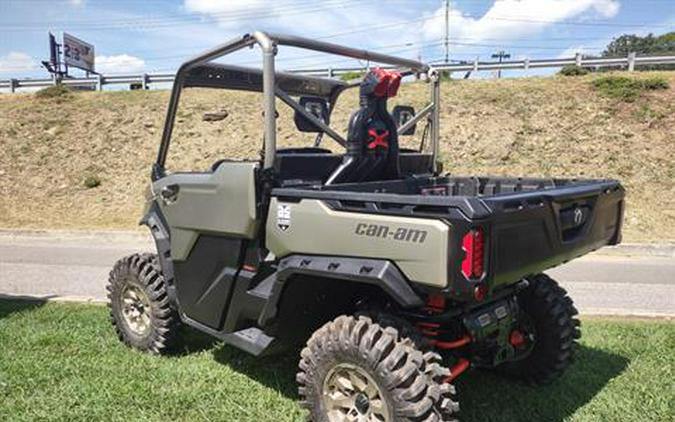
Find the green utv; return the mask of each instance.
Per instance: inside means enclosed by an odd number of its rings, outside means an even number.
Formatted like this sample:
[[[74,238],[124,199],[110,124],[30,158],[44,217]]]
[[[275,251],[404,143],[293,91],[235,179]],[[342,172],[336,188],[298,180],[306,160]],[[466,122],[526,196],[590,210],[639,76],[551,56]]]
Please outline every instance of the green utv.
[[[617,181],[530,178],[458,177],[441,174],[439,162],[440,81],[438,72],[424,63],[302,38],[256,32],[233,40],[184,63],[176,74],[158,157],[152,171],[151,193],[142,223],[150,228],[158,254],[136,254],[118,261],[111,273],[108,287],[112,320],[122,342],[157,354],[174,347],[179,323],[186,324],[259,357],[305,343],[300,355],[297,383],[301,402],[314,421],[457,421],[459,407],[452,382],[469,367],[486,368],[533,383],[551,383],[571,364],[580,332],[576,309],[563,288],[541,272],[598,248],[619,243],[625,191]],[[240,90],[262,93],[265,144],[260,161],[215,161],[210,171],[168,173],[165,164],[182,89],[188,87]],[[282,45],[388,65],[370,70],[361,81],[352,82],[275,71],[275,56]],[[315,133],[313,146],[277,150],[277,99],[293,109],[296,129]],[[402,78],[421,76],[429,86],[430,100],[420,111],[401,104],[388,111],[386,102],[395,96]],[[359,90],[360,104],[350,118],[346,137],[328,125],[340,94],[352,87]],[[261,70],[217,63],[213,60],[250,46],[262,51]],[[425,125],[419,149],[399,148],[399,137],[412,133],[416,125]],[[320,146],[326,136],[345,148],[339,155]]]

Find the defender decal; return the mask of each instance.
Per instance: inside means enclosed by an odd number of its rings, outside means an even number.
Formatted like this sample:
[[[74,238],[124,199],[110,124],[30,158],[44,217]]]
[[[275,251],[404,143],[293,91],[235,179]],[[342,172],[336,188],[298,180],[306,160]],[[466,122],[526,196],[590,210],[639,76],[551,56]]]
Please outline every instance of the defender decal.
[[[405,241],[415,243],[424,243],[427,235],[427,231],[413,228],[399,227],[396,228],[384,225],[360,223],[355,226],[355,234],[370,237],[376,237],[401,241]]]
[[[282,204],[278,204],[277,211],[277,225],[280,230],[286,231],[290,228],[291,224],[291,209],[290,205]]]

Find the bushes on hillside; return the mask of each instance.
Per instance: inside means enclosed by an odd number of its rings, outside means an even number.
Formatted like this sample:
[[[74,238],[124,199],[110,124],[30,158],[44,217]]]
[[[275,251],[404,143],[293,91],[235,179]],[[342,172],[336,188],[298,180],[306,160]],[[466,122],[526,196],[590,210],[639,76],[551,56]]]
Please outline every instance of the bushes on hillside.
[[[559,72],[560,75],[567,76],[582,76],[587,74],[590,72],[589,69],[580,66],[574,65],[565,65]]]
[[[340,79],[347,82],[363,78],[365,74],[365,72],[361,71],[350,71],[352,72],[347,72],[341,75],[340,74]]]
[[[607,76],[596,79],[592,83],[593,87],[600,93],[605,96],[630,102],[638,98],[643,91],[659,90],[668,89],[670,84],[662,77],[654,77],[643,79],[637,79],[621,76]]]
[[[98,176],[94,175],[87,175],[84,179],[83,183],[86,188],[91,189],[100,186],[101,182],[100,178]]]
[[[56,84],[58,85],[51,86],[40,90],[35,93],[36,98],[56,98],[68,96],[72,93],[71,89],[61,84]]]

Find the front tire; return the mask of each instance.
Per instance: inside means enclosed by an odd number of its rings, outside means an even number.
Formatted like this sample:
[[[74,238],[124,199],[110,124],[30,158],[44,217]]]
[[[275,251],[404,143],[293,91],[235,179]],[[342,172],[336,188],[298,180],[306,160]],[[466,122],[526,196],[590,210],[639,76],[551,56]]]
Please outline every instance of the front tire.
[[[524,319],[533,330],[533,346],[528,355],[517,361],[505,363],[498,368],[508,375],[516,377],[533,384],[548,384],[560,377],[573,362],[575,353],[578,346],[577,340],[581,337],[580,322],[576,316],[578,312],[567,292],[552,279],[543,273],[528,279],[530,285],[518,294],[518,299]]]
[[[309,410],[311,420],[318,422],[355,421],[456,421],[458,406],[454,400],[455,388],[443,380],[449,375],[449,370],[440,365],[440,357],[433,353],[422,354],[410,340],[402,337],[396,329],[379,325],[367,317],[340,316],[322,327],[313,334],[302,351],[297,378],[302,405]]]
[[[175,339],[178,326],[178,318],[175,311],[171,305],[167,292],[167,287],[157,261],[157,256],[153,254],[134,254],[118,261],[110,273],[107,288],[111,321],[120,340],[130,347],[160,355],[171,348]]]

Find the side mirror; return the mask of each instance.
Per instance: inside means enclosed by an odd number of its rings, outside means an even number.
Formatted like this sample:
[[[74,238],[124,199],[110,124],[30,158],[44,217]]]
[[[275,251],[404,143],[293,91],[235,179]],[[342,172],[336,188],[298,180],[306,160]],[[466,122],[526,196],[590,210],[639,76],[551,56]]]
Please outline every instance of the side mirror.
[[[397,128],[401,127],[415,116],[415,111],[412,106],[396,105],[392,111],[392,116],[396,124]],[[400,135],[407,136],[414,135],[416,128],[416,124],[415,124],[403,133],[399,134]]]
[[[329,124],[328,104],[323,98],[317,97],[304,96],[299,98],[299,104],[309,113],[327,125]],[[302,132],[313,132],[317,133],[323,131],[315,125],[303,115],[297,111],[294,113],[294,121],[298,130]]]

